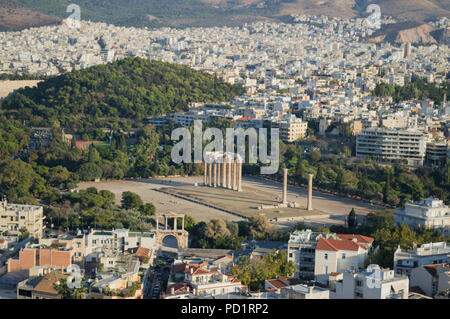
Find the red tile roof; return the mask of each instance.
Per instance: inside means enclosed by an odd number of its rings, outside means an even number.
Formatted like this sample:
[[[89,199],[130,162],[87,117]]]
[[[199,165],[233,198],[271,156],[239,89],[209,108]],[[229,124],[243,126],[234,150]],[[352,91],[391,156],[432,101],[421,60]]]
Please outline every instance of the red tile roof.
[[[339,239],[344,240],[349,240],[356,239],[358,243],[371,243],[375,240],[373,238],[361,235],[342,234],[338,234],[336,235]]]
[[[320,238],[316,247],[316,250],[335,251],[343,250],[350,251],[356,251],[360,248],[364,249],[368,249],[364,246],[350,240],[336,240],[330,239]]]
[[[139,258],[150,258],[150,249],[142,247],[139,247],[136,252],[135,256]]]
[[[450,264],[444,263],[439,264],[428,265],[422,266],[434,277],[435,277],[437,273],[437,266],[443,266],[449,268],[450,268]]]
[[[197,268],[192,274],[192,276],[204,275],[211,274],[211,272],[200,268]]]
[[[288,285],[282,281],[278,279],[273,279],[271,280],[267,280],[268,284],[269,282],[270,284],[278,289],[283,288],[281,287],[285,287]]]
[[[176,284],[169,285],[167,288],[166,293],[169,294],[171,293],[171,288],[174,288],[174,294],[186,292],[188,292],[190,291],[190,287],[188,283],[174,283]]]

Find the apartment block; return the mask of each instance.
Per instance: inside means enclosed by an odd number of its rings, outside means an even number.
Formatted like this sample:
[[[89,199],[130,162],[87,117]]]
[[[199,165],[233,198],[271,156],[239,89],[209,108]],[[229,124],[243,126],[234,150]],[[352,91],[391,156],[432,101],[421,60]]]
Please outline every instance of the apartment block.
[[[26,248],[19,251],[19,256],[16,260],[12,258],[8,260],[8,272],[11,272],[28,269],[38,266],[44,267],[65,269],[72,264],[72,256],[73,252],[70,250],[64,250],[40,248]]]
[[[418,287],[424,292],[426,296],[433,297],[440,291],[445,291],[450,289],[450,263],[443,263],[441,264],[427,265],[419,267],[412,269],[410,277],[410,287]]]
[[[276,121],[272,123],[272,127],[276,127],[279,128],[279,132],[280,138],[283,142],[290,143],[294,142],[300,138],[305,137],[308,125],[308,123],[299,118],[296,118],[295,115],[290,115],[284,119]]]
[[[426,139],[422,132],[415,130],[393,130],[378,128],[368,128],[356,135],[356,157],[363,158],[368,156],[388,160],[406,160],[409,166],[417,167],[423,165],[426,149]]]
[[[330,275],[337,272],[353,271],[357,271],[363,268],[365,262],[368,257],[369,249],[365,245],[358,243],[357,239],[351,240],[341,240],[321,238],[318,242],[316,247],[314,271],[316,281],[324,284],[328,284]]]
[[[441,200],[430,197],[417,202],[407,201],[403,209],[398,209],[394,211],[394,220],[396,224],[404,223],[411,227],[420,227],[433,229],[447,237],[450,235],[450,208]]]
[[[331,299],[408,299],[409,289],[409,279],[405,276],[395,275],[394,271],[389,269],[382,269],[376,265],[369,265],[366,270],[359,272],[344,272],[343,275],[342,280],[335,282],[335,291],[331,292]]]
[[[6,199],[3,199],[0,203],[0,232],[7,232],[10,234],[20,234],[20,228],[26,228],[31,237],[38,238],[42,237],[43,229],[43,222],[44,218],[43,211],[43,207],[39,206],[14,204],[8,203]]]
[[[295,277],[306,279],[314,279],[316,262],[316,248],[319,240],[323,239],[339,241],[350,241],[358,244],[368,250],[372,247],[373,239],[369,237],[360,235],[340,234],[336,234],[332,233],[326,234],[312,232],[309,228],[308,230],[296,231],[291,234],[288,244],[288,261],[292,261],[296,267]]]
[[[396,274],[404,274],[410,276],[413,269],[427,265],[446,263],[450,263],[450,246],[445,242],[439,242],[433,243],[424,244],[420,246],[414,245],[413,249],[409,250],[402,250],[399,246],[394,255],[394,270]]]

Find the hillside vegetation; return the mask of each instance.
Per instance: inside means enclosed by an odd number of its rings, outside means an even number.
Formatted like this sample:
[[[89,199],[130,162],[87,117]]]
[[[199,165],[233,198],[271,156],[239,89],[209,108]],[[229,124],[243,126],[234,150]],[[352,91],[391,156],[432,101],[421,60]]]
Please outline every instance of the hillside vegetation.
[[[128,58],[109,64],[95,66],[87,69],[71,72],[40,82],[37,87],[20,89],[12,96],[3,101],[1,108],[6,116],[28,122],[32,125],[41,125],[46,126],[51,122],[56,120],[64,126],[70,128],[78,121],[90,120],[96,122],[100,119],[111,118],[120,118],[140,120],[148,116],[159,115],[169,112],[186,110],[190,102],[215,102],[229,100],[236,95],[243,94],[243,87],[225,83],[214,76],[190,69],[189,67],[155,61],[150,61],[138,58]]]

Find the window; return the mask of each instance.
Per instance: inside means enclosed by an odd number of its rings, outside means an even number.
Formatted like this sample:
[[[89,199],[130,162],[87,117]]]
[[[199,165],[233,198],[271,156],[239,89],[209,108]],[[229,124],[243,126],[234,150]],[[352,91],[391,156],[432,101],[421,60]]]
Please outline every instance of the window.
[[[346,259],[346,256],[344,252],[342,255],[342,259]]]
[[[328,260],[328,255],[326,252],[324,255],[324,259],[327,260]]]

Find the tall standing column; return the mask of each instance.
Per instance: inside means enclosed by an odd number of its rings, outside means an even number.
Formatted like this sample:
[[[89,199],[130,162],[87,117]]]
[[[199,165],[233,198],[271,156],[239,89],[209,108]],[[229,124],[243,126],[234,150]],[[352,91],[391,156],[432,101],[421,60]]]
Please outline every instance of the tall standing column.
[[[282,202],[283,204],[287,204],[287,181],[288,169],[284,168],[283,171],[284,175],[283,180],[283,197]]]
[[[221,186],[221,182],[222,166],[220,160],[219,161],[217,164],[218,168],[217,167],[218,171],[217,186],[219,187]]]
[[[221,167],[222,165],[222,181],[221,185],[224,189],[226,187],[226,183],[227,169],[226,161],[226,157],[224,154],[222,162],[223,160]]]
[[[218,177],[217,179],[218,169],[218,163],[214,162],[214,187],[217,187]]]
[[[204,178],[203,183],[206,187],[207,183],[207,164],[205,160],[204,165]]]
[[[231,179],[232,174],[231,176],[231,174],[232,164],[230,160],[228,160],[227,163],[227,188],[230,189],[232,188]]]
[[[312,188],[313,178],[313,174],[309,174],[308,177],[309,177],[308,184],[308,193],[307,206],[307,210],[309,211],[313,209],[312,206]]]
[[[240,161],[238,164],[238,191],[242,191],[242,164]]]
[[[212,184],[212,163],[208,163],[208,169],[209,167],[208,172],[208,184],[211,188]]]
[[[237,190],[238,183],[237,181],[238,177],[237,170],[238,172],[237,165],[237,160],[235,160],[233,164],[233,186],[232,184],[233,190]]]

